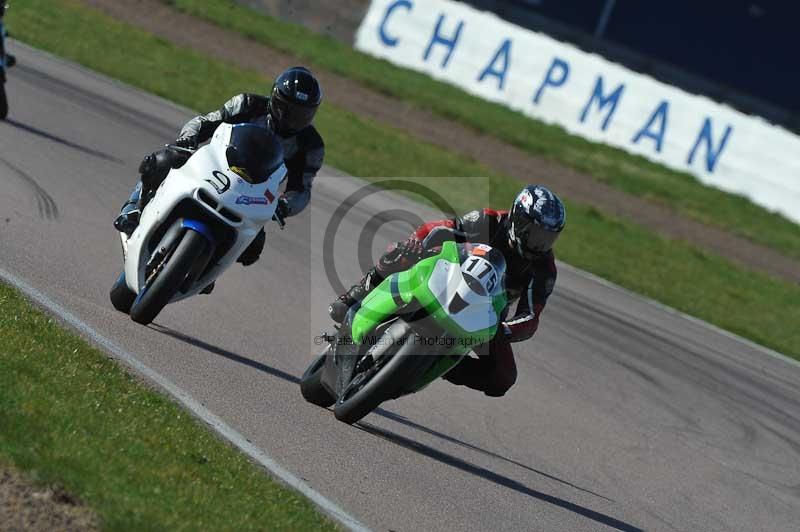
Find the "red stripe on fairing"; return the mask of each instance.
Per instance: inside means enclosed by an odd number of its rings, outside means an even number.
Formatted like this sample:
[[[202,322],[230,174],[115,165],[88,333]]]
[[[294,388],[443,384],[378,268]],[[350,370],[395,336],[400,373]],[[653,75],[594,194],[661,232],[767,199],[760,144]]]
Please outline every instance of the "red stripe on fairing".
[[[264,194],[266,198],[267,198],[269,203],[271,203],[275,200],[275,196],[271,193],[269,189],[267,189]]]

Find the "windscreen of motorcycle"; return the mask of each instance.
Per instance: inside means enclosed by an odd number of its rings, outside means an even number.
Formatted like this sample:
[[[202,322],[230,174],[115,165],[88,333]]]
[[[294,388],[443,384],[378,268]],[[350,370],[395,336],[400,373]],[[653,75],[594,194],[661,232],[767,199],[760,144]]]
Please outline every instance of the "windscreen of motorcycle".
[[[503,289],[504,263],[494,264],[485,256],[469,254],[461,265],[444,260],[437,261],[428,283],[428,287],[449,318],[465,331],[470,333],[477,332],[496,326],[498,322],[498,316],[493,306],[493,296]],[[463,272],[471,266],[471,271]],[[479,275],[485,271],[484,276]]]
[[[239,124],[232,127],[230,136],[226,150],[226,156],[230,169],[240,177],[251,184],[258,184],[266,182],[281,166],[284,162],[284,155],[282,146],[276,135],[268,128],[252,124]]]

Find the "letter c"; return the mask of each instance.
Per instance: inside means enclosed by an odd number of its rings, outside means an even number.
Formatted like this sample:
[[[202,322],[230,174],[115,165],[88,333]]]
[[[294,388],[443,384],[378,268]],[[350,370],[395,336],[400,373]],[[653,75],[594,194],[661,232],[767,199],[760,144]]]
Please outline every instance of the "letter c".
[[[378,30],[379,36],[384,45],[388,47],[394,47],[399,43],[399,38],[390,36],[386,31],[387,24],[390,17],[396,9],[402,7],[409,11],[411,11],[413,7],[413,3],[409,0],[397,0],[388,6],[385,13]]]

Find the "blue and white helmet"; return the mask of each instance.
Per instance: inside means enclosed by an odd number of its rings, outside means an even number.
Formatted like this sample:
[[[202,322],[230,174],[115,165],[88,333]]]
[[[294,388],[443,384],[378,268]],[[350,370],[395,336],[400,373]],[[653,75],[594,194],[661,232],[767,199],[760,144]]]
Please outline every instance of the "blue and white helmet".
[[[534,259],[552,249],[553,245],[564,228],[566,220],[566,210],[560,199],[546,187],[537,185],[529,185],[522,190],[514,200],[509,213],[509,238],[512,245],[523,258]]]

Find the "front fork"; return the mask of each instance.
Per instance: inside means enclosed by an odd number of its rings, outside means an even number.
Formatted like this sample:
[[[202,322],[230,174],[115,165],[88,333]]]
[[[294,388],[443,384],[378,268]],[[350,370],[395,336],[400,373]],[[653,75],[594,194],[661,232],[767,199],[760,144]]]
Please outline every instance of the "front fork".
[[[121,246],[123,254],[123,263],[127,260],[128,250],[128,236],[123,232],[119,232],[119,234],[121,242]]]

